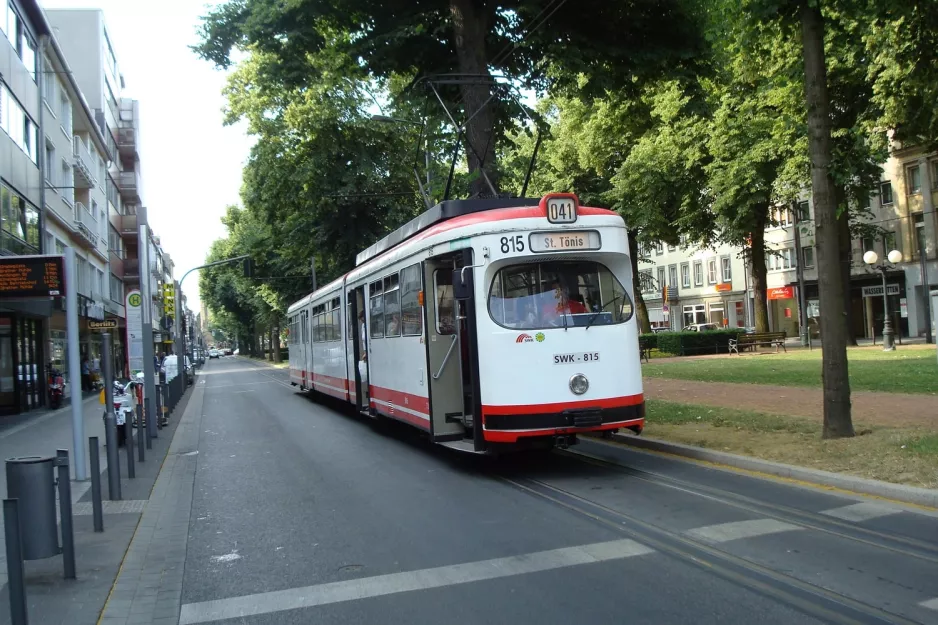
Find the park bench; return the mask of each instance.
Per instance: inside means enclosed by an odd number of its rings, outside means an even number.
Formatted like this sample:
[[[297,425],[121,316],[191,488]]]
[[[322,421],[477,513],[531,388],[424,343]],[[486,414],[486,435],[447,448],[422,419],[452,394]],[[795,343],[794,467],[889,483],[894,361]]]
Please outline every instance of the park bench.
[[[649,357],[650,352],[652,347],[646,339],[639,337],[640,361],[643,357],[646,362],[650,362]]]
[[[787,349],[785,345],[786,336],[786,332],[767,332],[765,333],[755,333],[740,335],[738,339],[729,339],[729,353],[735,352],[739,355],[741,350],[754,349],[759,346],[774,346],[777,354],[782,347],[787,354]]]

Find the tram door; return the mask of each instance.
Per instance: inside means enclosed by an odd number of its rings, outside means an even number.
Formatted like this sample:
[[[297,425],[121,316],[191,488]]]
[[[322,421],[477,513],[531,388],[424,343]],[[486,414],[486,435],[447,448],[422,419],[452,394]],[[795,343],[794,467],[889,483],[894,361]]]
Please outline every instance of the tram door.
[[[424,264],[424,296],[427,324],[428,378],[430,386],[431,412],[434,440],[456,440],[464,438],[472,420],[465,408],[463,373],[463,351],[460,339],[458,307],[453,295],[452,273],[457,260],[452,256],[428,259]]]
[[[368,330],[363,333],[359,315],[365,310],[364,287],[359,287],[347,292],[348,301],[347,318],[347,335],[349,342],[347,351],[349,376],[354,383],[355,391],[351,397],[359,411],[366,411],[369,405],[368,390],[368,362],[366,357]]]

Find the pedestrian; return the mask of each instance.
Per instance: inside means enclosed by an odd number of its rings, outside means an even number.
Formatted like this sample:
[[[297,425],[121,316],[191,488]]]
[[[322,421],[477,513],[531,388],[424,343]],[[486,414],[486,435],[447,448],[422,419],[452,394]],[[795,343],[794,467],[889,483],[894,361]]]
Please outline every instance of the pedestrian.
[[[358,315],[358,323],[361,330],[361,344],[359,347],[361,354],[361,360],[364,361],[368,360],[368,333],[367,328],[365,325],[365,312],[363,309]]]
[[[89,360],[86,355],[82,361],[81,366],[81,383],[82,391],[88,391],[92,390],[90,372],[90,367]]]

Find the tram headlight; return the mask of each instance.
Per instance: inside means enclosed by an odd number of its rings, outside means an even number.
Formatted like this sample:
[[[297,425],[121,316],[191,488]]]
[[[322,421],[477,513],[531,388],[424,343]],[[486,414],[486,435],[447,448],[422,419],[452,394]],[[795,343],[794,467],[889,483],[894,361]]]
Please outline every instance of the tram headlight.
[[[574,375],[570,378],[569,385],[570,389],[574,394],[579,395],[586,393],[589,388],[589,383],[588,378],[583,374],[579,373]]]

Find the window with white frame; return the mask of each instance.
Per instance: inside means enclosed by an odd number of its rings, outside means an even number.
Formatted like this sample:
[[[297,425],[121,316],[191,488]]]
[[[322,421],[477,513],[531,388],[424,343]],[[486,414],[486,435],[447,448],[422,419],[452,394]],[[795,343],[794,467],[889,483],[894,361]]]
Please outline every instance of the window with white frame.
[[[802,248],[803,267],[807,269],[814,268],[815,264],[814,259],[814,248],[810,246],[806,246]]]
[[[11,93],[5,83],[0,82],[0,127],[29,158],[34,163],[38,165],[38,125],[29,117],[16,99]]]
[[[882,206],[888,206],[893,204],[894,202],[892,185],[890,181],[885,181],[880,183],[880,202]]]
[[[707,260],[707,276],[708,284],[712,285],[717,283],[717,262],[715,258],[712,258]]]
[[[657,241],[655,245],[655,251],[656,255],[661,255],[664,253],[664,249],[663,244],[661,241]]]
[[[24,21],[15,7],[10,3],[3,3],[2,7],[3,17],[0,24],[17,55],[23,63],[32,79],[36,81],[37,61],[38,57],[36,42],[28,32]]]
[[[694,282],[695,286],[703,286],[703,261],[698,260],[694,262]]]
[[[658,291],[661,291],[666,285],[665,279],[666,269],[663,265],[657,268],[657,284],[656,286]]]
[[[922,189],[921,178],[921,170],[918,164],[906,168],[906,179],[907,193],[911,195],[914,194],[920,194]]]
[[[691,284],[690,279],[690,267],[689,263],[682,263],[680,267],[681,275],[681,284],[683,288],[690,288]]]
[[[45,148],[44,174],[47,185],[52,187],[56,187],[56,162],[54,145],[47,142]],[[57,189],[53,189],[52,190],[57,191]]]
[[[61,196],[69,205],[73,205],[74,201],[74,193],[72,172],[72,168],[69,162],[63,158],[61,162],[61,177],[60,192]]]
[[[703,303],[696,305],[687,305],[683,306],[684,328],[696,324],[707,323],[706,307]]]
[[[732,281],[732,276],[731,257],[722,257],[721,260],[722,278],[722,282],[727,283]]]
[[[60,98],[59,120],[62,127],[68,136],[72,137],[72,117],[71,102],[67,95],[63,92]]]

